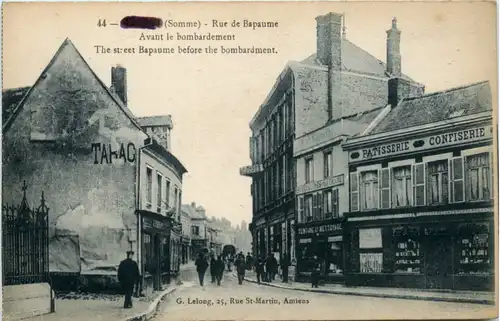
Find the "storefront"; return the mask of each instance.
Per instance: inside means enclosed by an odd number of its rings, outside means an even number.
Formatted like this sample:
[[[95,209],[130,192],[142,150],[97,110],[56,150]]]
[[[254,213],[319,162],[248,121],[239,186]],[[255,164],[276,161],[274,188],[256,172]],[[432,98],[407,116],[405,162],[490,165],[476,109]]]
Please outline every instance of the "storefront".
[[[350,232],[349,269],[346,284],[357,286],[382,286],[439,289],[470,290],[494,290],[494,220],[492,204],[482,204],[450,206],[440,209],[421,208],[409,213],[386,211],[369,216],[349,214],[347,228]]]
[[[181,242],[182,246],[181,251],[181,263],[184,264],[188,263],[191,259],[191,241],[190,237],[185,235],[181,235]]]
[[[162,215],[147,211],[138,211],[141,222],[142,254],[142,264],[141,271],[143,287],[147,287],[152,286],[154,290],[158,290],[162,288],[162,283],[169,283],[169,276],[171,268],[171,257],[172,253],[171,240],[171,231],[172,223],[170,219]]]
[[[296,280],[300,282],[310,281],[311,274],[313,270],[313,262],[315,254],[321,264],[321,274],[324,281],[330,283],[344,283],[343,230],[344,220],[340,218],[327,221],[310,223],[296,224],[295,229],[297,242],[296,247],[297,269],[296,276]]]

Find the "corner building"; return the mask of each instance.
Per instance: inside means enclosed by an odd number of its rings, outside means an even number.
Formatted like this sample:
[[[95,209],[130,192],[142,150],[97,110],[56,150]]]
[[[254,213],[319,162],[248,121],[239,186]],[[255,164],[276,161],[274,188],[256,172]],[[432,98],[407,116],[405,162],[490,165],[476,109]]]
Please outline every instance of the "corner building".
[[[388,112],[373,122],[365,134],[348,140],[343,146],[349,153],[350,212],[346,213],[347,261],[346,284],[358,286],[381,286],[465,290],[494,290],[494,234],[493,181],[493,132],[490,84],[483,82],[417,97],[394,100]],[[390,97],[398,97],[400,89],[397,84],[399,79],[390,79]]]

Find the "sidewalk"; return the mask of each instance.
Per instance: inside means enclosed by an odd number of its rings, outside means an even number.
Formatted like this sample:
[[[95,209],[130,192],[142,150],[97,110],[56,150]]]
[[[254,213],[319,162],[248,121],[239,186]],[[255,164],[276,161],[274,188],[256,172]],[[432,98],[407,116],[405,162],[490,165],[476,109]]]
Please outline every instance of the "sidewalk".
[[[495,294],[492,292],[461,291],[440,292],[421,289],[389,288],[377,287],[349,287],[339,284],[328,284],[315,288],[311,288],[311,283],[305,283],[293,282],[283,283],[278,277],[272,283],[264,282],[260,283],[264,285],[279,288],[319,293],[323,293],[343,295],[366,296],[372,297],[391,298],[417,300],[439,301],[450,302],[470,303],[483,304],[495,304]],[[246,271],[245,280],[256,284],[256,274],[252,271]],[[233,273],[234,277],[237,274]]]
[[[146,297],[137,298],[133,297],[133,309],[123,309],[123,303],[124,299],[123,295],[97,294],[72,293],[56,296],[55,303],[56,312],[54,313],[22,319],[25,321],[61,321],[65,320],[78,321],[125,321],[148,320],[152,318],[160,301],[173,293],[181,284],[173,280],[163,291],[156,291]],[[191,277],[190,271],[195,269],[194,264],[190,263],[181,266],[179,279],[184,280]]]

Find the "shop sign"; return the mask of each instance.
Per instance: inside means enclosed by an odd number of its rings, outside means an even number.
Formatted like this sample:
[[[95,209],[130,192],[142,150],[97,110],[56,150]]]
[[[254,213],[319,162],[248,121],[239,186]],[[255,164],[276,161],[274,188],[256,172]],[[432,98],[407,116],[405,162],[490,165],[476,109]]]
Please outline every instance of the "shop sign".
[[[147,228],[164,229],[168,229],[169,225],[167,222],[163,222],[158,220],[148,219],[150,218],[144,218],[143,225],[144,228],[149,229]]]
[[[297,187],[296,192],[296,194],[302,194],[317,190],[319,190],[336,186],[345,184],[344,183],[344,174],[341,174],[336,176],[319,181],[313,182]]]
[[[257,164],[255,165],[247,166],[240,168],[240,175],[245,176],[247,176],[262,172],[263,170],[263,165],[261,164]]]
[[[349,153],[349,159],[353,161],[357,161],[381,158],[389,156],[398,155],[415,151],[429,149],[439,147],[451,146],[466,143],[480,141],[485,139],[492,138],[492,126],[483,126],[470,129],[445,133],[436,135],[429,136],[422,138],[403,141],[380,145],[369,148],[353,151]]]
[[[382,248],[382,237],[381,230],[380,228],[376,228],[374,229],[360,229],[359,232],[359,248],[364,249]]]
[[[301,235],[307,234],[326,233],[333,232],[342,230],[342,226],[341,222],[336,224],[329,224],[317,226],[309,227],[302,227],[298,228],[298,234]]]

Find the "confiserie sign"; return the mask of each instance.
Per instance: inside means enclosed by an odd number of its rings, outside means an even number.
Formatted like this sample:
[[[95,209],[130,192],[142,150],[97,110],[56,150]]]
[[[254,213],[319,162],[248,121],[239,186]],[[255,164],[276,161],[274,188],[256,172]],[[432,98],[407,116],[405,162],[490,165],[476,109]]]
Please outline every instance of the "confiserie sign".
[[[492,138],[492,126],[484,126],[475,128],[451,132],[429,136],[424,138],[402,141],[388,144],[384,144],[364,149],[353,151],[350,152],[350,160],[356,161],[361,160],[375,159],[395,155],[412,152],[418,150],[423,150],[432,148],[457,145],[466,142],[473,142],[483,140],[488,138]]]

